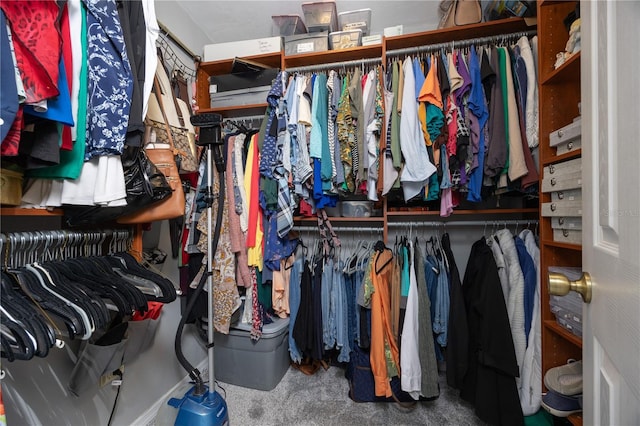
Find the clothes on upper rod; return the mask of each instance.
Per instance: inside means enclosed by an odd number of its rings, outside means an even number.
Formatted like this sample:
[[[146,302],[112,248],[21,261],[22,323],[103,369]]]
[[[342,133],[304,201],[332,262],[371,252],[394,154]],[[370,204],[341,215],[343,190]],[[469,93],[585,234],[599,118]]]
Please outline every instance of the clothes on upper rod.
[[[120,156],[125,146],[141,146],[144,132],[144,122],[153,78],[158,62],[155,43],[159,33],[153,1],[123,2],[108,1],[100,4],[91,1],[72,0],[58,4],[46,1],[1,3],[3,24],[9,31],[0,41],[3,52],[12,52],[2,64],[3,97],[1,154],[4,162],[14,163],[25,170],[25,175],[30,178],[23,199],[23,207],[59,207],[64,204],[118,206],[125,202],[125,182]],[[7,84],[16,89],[4,91]]]

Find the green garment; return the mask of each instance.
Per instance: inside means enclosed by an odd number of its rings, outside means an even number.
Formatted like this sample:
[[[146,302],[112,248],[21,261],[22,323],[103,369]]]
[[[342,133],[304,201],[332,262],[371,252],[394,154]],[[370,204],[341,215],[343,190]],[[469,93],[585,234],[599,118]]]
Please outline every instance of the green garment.
[[[84,163],[84,157],[86,145],[87,89],[87,58],[88,46],[86,22],[86,9],[83,3],[81,6],[82,22],[80,39],[82,44],[82,62],[79,81],[81,82],[79,89],[78,100],[78,110],[76,126],[77,130],[77,136],[71,151],[61,149],[59,164],[49,167],[28,170],[25,174],[29,177],[33,177],[53,179],[70,179],[74,180],[79,177]],[[62,125],[58,125],[59,134],[62,135]]]
[[[506,48],[497,48],[499,66],[500,68],[500,74],[502,77],[500,81],[503,93],[504,121],[505,129],[504,129],[506,144],[506,154],[505,165],[501,173],[502,174],[507,174],[509,167],[509,147],[510,143],[509,136],[509,120],[507,88],[507,80],[506,76],[507,71],[506,64]]]

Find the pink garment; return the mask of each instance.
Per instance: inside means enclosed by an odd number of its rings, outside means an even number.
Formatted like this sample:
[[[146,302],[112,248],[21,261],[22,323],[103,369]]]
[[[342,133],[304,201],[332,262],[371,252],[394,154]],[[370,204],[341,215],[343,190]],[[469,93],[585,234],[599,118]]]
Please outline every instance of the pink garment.
[[[245,237],[241,229],[240,222],[240,216],[236,213],[235,206],[235,195],[233,177],[233,149],[234,145],[233,141],[235,137],[231,137],[228,142],[227,165],[225,180],[226,180],[226,195],[228,202],[229,209],[228,213],[229,219],[229,233],[232,251],[236,256],[236,284],[247,288],[251,286],[251,278],[248,264],[247,249],[245,243]]]
[[[450,216],[453,212],[452,191],[450,187],[442,189],[441,195],[441,199],[440,216],[442,217],[446,217]]]
[[[280,259],[280,270],[276,271],[273,271],[272,284],[272,306],[276,315],[281,318],[285,318],[290,314],[289,301],[289,291],[291,268],[295,259],[295,255],[292,255],[285,259]]]

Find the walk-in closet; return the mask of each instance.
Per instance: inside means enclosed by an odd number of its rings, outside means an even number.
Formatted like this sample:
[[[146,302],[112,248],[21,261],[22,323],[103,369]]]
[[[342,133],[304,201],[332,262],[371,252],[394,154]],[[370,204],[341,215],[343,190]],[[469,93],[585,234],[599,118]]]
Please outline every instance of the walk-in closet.
[[[640,377],[637,372],[640,294],[640,194],[633,171],[640,154],[634,136],[640,131],[637,76],[640,9],[634,2],[539,1],[228,1],[82,0],[0,2],[1,267],[0,312],[0,425],[344,425],[357,424],[546,425],[640,424]]]

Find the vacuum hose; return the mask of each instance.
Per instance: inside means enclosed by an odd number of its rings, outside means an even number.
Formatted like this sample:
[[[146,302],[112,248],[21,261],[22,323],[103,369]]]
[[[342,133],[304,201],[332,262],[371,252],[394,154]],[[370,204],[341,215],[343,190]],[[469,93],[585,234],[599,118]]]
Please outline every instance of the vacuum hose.
[[[205,385],[199,370],[189,363],[183,354],[181,341],[182,333],[188,317],[195,305],[207,281],[208,276],[210,273],[211,265],[207,265],[207,273],[203,274],[199,282],[197,287],[189,300],[186,308],[182,316],[176,333],[175,342],[175,352],[179,362],[188,373],[190,377],[195,383],[194,395],[202,395],[205,391]],[[221,171],[218,166],[219,191],[218,196],[218,205],[215,226],[212,243],[212,255],[216,252],[221,230],[221,226],[223,218],[224,198],[225,190],[224,167]],[[211,197],[206,203],[212,203],[212,198],[211,187],[207,188],[208,193],[206,197]],[[209,169],[208,173],[214,172]],[[212,370],[209,374],[213,374]]]

